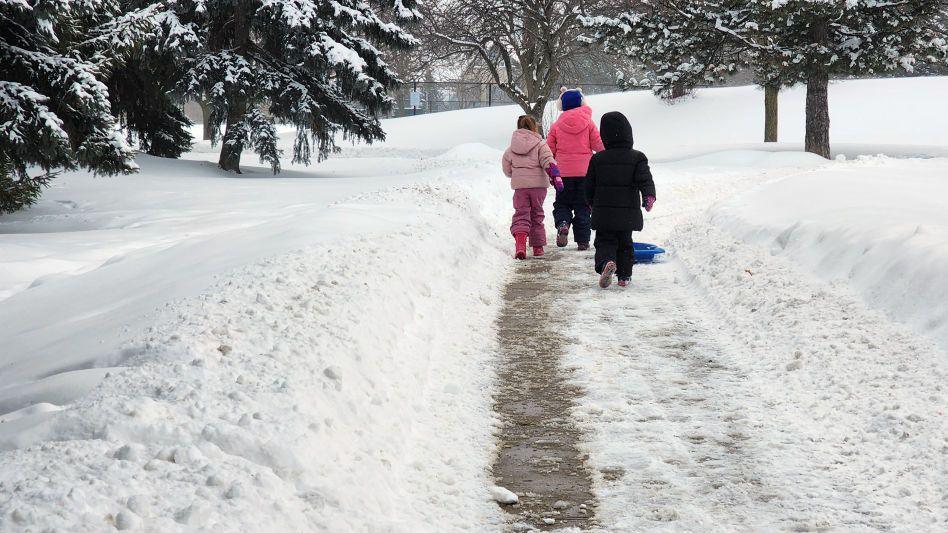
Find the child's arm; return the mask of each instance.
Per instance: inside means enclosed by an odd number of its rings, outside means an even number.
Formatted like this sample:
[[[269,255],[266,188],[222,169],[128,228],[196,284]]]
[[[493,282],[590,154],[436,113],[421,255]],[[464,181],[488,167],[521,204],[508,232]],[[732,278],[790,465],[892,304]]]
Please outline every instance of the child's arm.
[[[656,199],[656,192],[652,174],[648,162],[647,157],[643,155],[642,160],[636,165],[635,174],[635,182],[643,198],[643,206],[647,211],[651,211],[653,205]]]
[[[604,151],[605,149],[603,142],[601,138],[600,133],[594,122],[590,121],[589,136],[589,144],[593,151],[597,152]]]
[[[541,142],[538,148],[539,162],[544,171],[552,166],[556,166],[557,164],[551,148],[546,142]]]
[[[512,161],[509,148],[504,152],[502,159],[502,166],[504,174],[509,178],[513,177],[512,176]]]
[[[545,142],[541,142],[538,151],[540,165],[546,172],[550,178],[550,182],[558,192],[563,189],[563,184],[559,168],[550,148]]]

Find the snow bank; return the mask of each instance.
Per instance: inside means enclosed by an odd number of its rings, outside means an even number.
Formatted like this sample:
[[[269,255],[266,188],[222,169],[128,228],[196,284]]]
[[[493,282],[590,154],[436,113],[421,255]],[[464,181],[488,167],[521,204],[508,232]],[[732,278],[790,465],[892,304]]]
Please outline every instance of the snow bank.
[[[744,241],[767,247],[772,253],[785,256],[824,279],[852,287],[870,306],[883,310],[892,319],[909,324],[917,331],[931,335],[944,349],[948,349],[948,227],[948,212],[945,208],[945,199],[948,194],[948,159],[904,160],[878,157],[861,157],[854,161],[837,161],[810,172],[773,182],[741,195],[716,210],[713,222]]]
[[[453,530],[480,530],[501,520],[488,492],[487,467],[492,452],[489,360],[494,351],[492,323],[508,261],[497,230],[477,214],[506,198],[506,190],[492,179],[412,185],[387,193],[367,193],[329,208],[336,220],[383,219],[390,229],[276,256],[233,271],[199,296],[171,303],[164,314],[170,318],[124,347],[127,369],[112,371],[90,395],[53,417],[46,414],[56,409],[35,409],[31,424],[0,433],[4,448],[18,448],[0,455],[0,531],[60,529],[74,532],[146,526],[159,531],[221,530],[236,531],[416,531],[420,523]]]
[[[720,331],[717,342],[721,348],[705,358],[716,379],[732,379],[735,413],[724,418],[742,427],[737,446],[748,489],[723,494],[729,510],[732,497],[754,496],[757,509],[737,518],[754,530],[931,531],[944,529],[947,467],[945,462],[948,400],[943,389],[948,370],[943,350],[866,305],[846,284],[827,283],[805,270],[792,254],[771,255],[766,248],[747,243],[701,218],[676,227],[670,240],[683,274],[677,279],[703,296],[705,309],[697,311],[710,331]]]
[[[697,90],[693,96],[671,106],[646,91],[588,96],[597,122],[602,113],[616,109],[628,115],[636,134],[636,145],[654,159],[676,158],[743,145],[747,148],[770,150],[780,149],[801,150],[805,124],[805,87],[799,86],[783,91],[780,96],[779,124],[781,144],[760,144],[763,134],[763,91],[750,86]],[[925,154],[933,150],[947,155],[948,129],[944,127],[944,117],[948,116],[948,102],[944,97],[948,89],[948,77],[927,77],[837,81],[830,85],[831,138],[837,153],[878,153],[882,144],[886,153]],[[448,149],[459,144],[476,142],[500,149],[506,147],[520,111],[515,105],[401,118],[382,121],[388,139],[380,146],[405,149]]]
[[[630,288],[599,290],[587,255],[570,253],[559,261],[556,282],[564,288],[552,304],[573,310],[564,335],[574,340],[563,357],[570,379],[585,391],[572,414],[585,431],[583,444],[599,501],[596,518],[607,532],[677,531],[941,531],[945,522],[948,395],[943,394],[948,362],[934,344],[862,303],[847,283],[828,283],[801,267],[794,253],[770,254],[770,247],[747,242],[712,222],[735,210],[722,205],[751,205],[761,217],[817,202],[814,213],[847,213],[852,201],[829,210],[815,194],[835,171],[857,163],[829,162],[803,154],[730,152],[653,167],[659,188],[659,202],[647,218],[641,239],[664,243],[670,252],[662,263],[636,266]],[[766,202],[749,202],[741,192],[758,185],[769,194]],[[891,165],[936,165],[938,161],[885,161]],[[891,180],[900,182],[904,173],[892,172]],[[860,217],[872,230],[873,217]],[[794,190],[773,190],[782,184]]]
[[[119,346],[145,328],[162,320],[155,312],[170,301],[196,295],[229,271],[287,251],[357,235],[384,234],[390,225],[403,224],[407,213],[350,213],[328,207],[357,193],[413,183],[453,177],[483,177],[477,164],[468,164],[464,173],[447,169],[451,163],[387,157],[328,160],[304,172],[290,169],[275,177],[266,169],[247,166],[242,176],[228,175],[207,162],[167,160],[140,155],[141,174],[111,178],[95,178],[85,173],[70,173],[58,179],[35,208],[0,217],[0,299],[0,364],[0,415],[41,400],[65,406],[95,385],[90,373],[123,364],[126,358]]]

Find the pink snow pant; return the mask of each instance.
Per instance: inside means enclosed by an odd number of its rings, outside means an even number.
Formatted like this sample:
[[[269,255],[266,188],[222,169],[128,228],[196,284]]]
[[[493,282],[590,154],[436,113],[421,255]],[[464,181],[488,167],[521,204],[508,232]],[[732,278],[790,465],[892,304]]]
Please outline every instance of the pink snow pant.
[[[545,217],[543,204],[547,194],[547,188],[527,188],[515,190],[513,198],[514,213],[510,230],[512,235],[523,233],[528,234],[530,245],[538,247],[547,245],[546,232],[543,221]]]

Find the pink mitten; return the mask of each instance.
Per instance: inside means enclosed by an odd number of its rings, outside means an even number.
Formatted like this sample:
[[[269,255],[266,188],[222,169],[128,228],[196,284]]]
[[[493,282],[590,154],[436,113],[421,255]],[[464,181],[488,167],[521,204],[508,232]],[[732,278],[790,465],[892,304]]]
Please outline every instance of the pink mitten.
[[[651,212],[657,197],[649,195],[644,198],[642,206],[645,208],[646,212]]]

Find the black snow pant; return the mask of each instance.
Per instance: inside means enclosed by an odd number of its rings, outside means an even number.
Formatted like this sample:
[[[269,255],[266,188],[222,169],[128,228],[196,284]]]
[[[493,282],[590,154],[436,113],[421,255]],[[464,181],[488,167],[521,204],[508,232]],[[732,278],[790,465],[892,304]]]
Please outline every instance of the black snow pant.
[[[558,227],[565,222],[572,226],[575,243],[590,243],[591,225],[590,217],[591,211],[585,197],[586,177],[563,177],[564,186],[563,190],[556,193],[553,212],[555,226]]]
[[[601,274],[604,267],[609,261],[614,261],[617,266],[617,274],[619,278],[630,278],[634,262],[634,255],[632,235],[632,231],[609,231],[597,230],[595,241],[595,266],[596,272]]]

